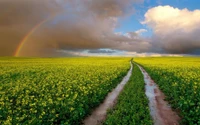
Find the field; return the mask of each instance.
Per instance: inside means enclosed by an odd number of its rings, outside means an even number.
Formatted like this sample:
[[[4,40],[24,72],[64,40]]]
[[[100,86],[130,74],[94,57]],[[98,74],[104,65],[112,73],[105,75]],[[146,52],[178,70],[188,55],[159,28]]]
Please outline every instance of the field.
[[[19,123],[28,124],[79,124],[82,119],[91,111],[91,108],[96,107],[105,97],[122,79],[126,74],[130,67],[130,58],[57,58],[49,58],[45,59],[35,58],[0,58],[0,124],[15,124]]]
[[[148,106],[148,100],[144,92],[145,87],[144,86],[144,81],[143,76],[139,68],[134,64],[132,75],[129,81],[126,85],[124,89],[119,96],[116,106],[108,112],[107,118],[104,124],[107,125],[118,125],[116,124],[124,125],[151,125],[154,123],[153,122],[150,116],[150,110]]]
[[[162,58],[136,58],[133,60],[141,65],[142,65],[159,86],[162,91],[164,92],[167,97],[167,99],[173,107],[174,108],[179,112],[182,117],[182,124],[186,124],[195,125],[200,124],[200,76],[199,78],[200,70],[200,58],[184,57],[164,57]]]
[[[108,93],[119,84],[130,68],[130,62],[131,58],[114,57],[112,58],[83,57],[69,58],[20,58],[0,57],[0,124],[64,124],[68,125],[75,124],[79,124],[101,103],[102,103]],[[133,61],[142,66],[149,74],[166,96],[166,99],[177,113],[178,112],[181,117],[181,124],[196,125],[200,124],[200,69],[200,58],[190,57],[163,57],[155,58],[151,57],[139,58],[133,58]],[[148,105],[148,100],[145,94],[145,85],[143,76],[137,65],[133,64],[132,75],[117,99],[116,104],[113,108],[108,110],[107,117],[103,124],[107,125],[124,124],[144,124],[149,125],[153,124]]]

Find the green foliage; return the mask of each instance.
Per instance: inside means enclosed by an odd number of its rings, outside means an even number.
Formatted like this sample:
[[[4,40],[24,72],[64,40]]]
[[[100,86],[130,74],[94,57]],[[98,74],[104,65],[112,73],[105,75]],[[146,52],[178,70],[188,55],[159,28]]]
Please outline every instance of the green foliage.
[[[167,99],[173,107],[179,111],[180,111],[180,115],[182,116],[182,124],[193,125],[199,125],[200,123],[200,76],[199,78],[200,70],[200,58],[184,57],[166,57],[164,58],[136,58],[133,60],[142,65],[156,82],[167,97]]]
[[[147,99],[145,94],[145,90],[144,85],[145,87],[143,76],[139,68],[135,65],[134,66],[131,78],[125,86],[124,89],[119,96],[116,106],[108,112],[108,115],[106,121],[103,123],[106,125],[151,125],[153,124],[152,120],[150,116],[150,111],[148,105],[148,99]]]
[[[129,60],[128,58],[48,58],[44,59],[36,58],[0,58],[0,124],[79,124],[83,118],[91,112],[91,109],[101,103],[105,97],[122,79],[126,74],[130,67]]]

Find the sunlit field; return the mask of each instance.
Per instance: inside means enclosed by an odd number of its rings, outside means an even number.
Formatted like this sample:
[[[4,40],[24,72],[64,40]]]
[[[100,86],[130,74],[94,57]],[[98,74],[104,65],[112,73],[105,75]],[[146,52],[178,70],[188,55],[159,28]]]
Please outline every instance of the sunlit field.
[[[104,101],[106,96],[116,87],[127,73],[130,68],[130,62],[133,58],[114,57],[110,58],[106,57],[82,57],[60,58],[23,58],[1,57],[0,60],[0,124],[82,124],[82,121],[91,114],[93,110],[97,107]],[[194,57],[138,57],[133,59],[133,61],[142,66],[149,74],[166,96],[165,100],[169,102],[169,104],[173,109],[181,118],[180,124],[188,124],[192,125],[199,124],[200,110],[200,80],[199,76],[200,72],[200,58]],[[145,94],[145,85],[143,75],[135,63],[133,66],[132,75],[117,99],[113,108],[108,110],[107,115],[103,124],[115,124],[119,123],[124,124],[153,124],[148,104],[148,100]]]
[[[91,109],[99,104],[105,97],[121,80],[126,74],[130,67],[130,58],[43,58],[0,58],[0,124],[17,124],[21,123],[26,124],[77,124],[89,113]]]
[[[200,125],[200,0],[0,0],[0,125],[108,125]]]
[[[165,93],[166,97],[166,99],[170,102],[171,106],[177,110],[180,114],[182,118],[182,122],[186,125],[187,124],[194,125],[196,124],[200,124],[200,76],[199,78],[200,70],[200,58],[196,57],[195,58],[191,57],[163,57],[159,58],[134,58],[134,61],[143,66],[153,79],[159,86],[161,90]]]

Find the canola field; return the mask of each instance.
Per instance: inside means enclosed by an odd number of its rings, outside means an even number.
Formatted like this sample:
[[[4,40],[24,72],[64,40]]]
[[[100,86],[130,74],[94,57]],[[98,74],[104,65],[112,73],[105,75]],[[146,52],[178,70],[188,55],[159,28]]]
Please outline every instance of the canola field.
[[[130,68],[130,62],[131,58],[124,58],[120,57],[110,58],[82,57],[64,58],[18,58],[0,57],[0,124],[23,124],[63,124],[67,125],[82,124],[82,120],[90,114],[94,108],[98,106],[105,98],[108,93],[119,84]],[[151,57],[139,58],[133,58],[133,61],[142,66],[149,74],[166,96],[166,99],[172,107],[181,117],[181,124],[188,125],[199,125],[200,123],[200,68],[200,58],[192,57]],[[145,87],[144,78],[141,72],[137,66],[133,63],[132,75],[119,96],[114,107],[108,111],[107,116],[103,124],[107,125],[126,124],[139,124],[150,125],[154,123],[150,115],[150,110],[148,106],[148,100],[145,94]]]
[[[0,58],[0,124],[80,124],[81,120],[90,113],[92,109],[102,102],[107,94],[118,84],[127,73],[130,68],[130,58],[43,58]]]
[[[182,119],[182,124],[187,125],[199,125],[200,123],[200,58],[188,57],[162,57],[158,58],[134,58],[134,61],[143,66],[145,70],[149,73],[153,80],[158,84],[160,89],[165,93],[166,97],[166,98],[174,109],[178,112],[179,112]]]
[[[145,84],[143,75],[137,65],[133,64],[133,68],[132,75],[130,79],[126,85],[125,85],[124,89],[119,96],[118,99],[116,106],[108,111],[107,117],[104,123],[106,125],[153,125],[153,121],[150,115],[150,109],[148,105],[148,100],[145,94]]]

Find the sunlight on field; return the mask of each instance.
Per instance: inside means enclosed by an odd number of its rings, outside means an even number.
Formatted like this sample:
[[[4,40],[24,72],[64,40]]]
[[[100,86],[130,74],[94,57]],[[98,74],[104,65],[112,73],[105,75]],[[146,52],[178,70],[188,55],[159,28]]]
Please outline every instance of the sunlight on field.
[[[105,97],[122,79],[126,74],[130,67],[130,58],[42,58],[0,58],[0,124],[15,124],[19,123],[32,124],[59,124],[63,123],[68,124],[77,124],[90,112],[92,108],[98,105]]]
[[[200,70],[200,58],[186,57],[162,57],[160,58],[135,58],[134,61],[142,65],[159,86],[160,88],[165,94],[167,96],[167,100],[171,103],[173,107],[179,109],[183,118],[183,123],[186,124],[200,124],[200,76],[199,78]]]

